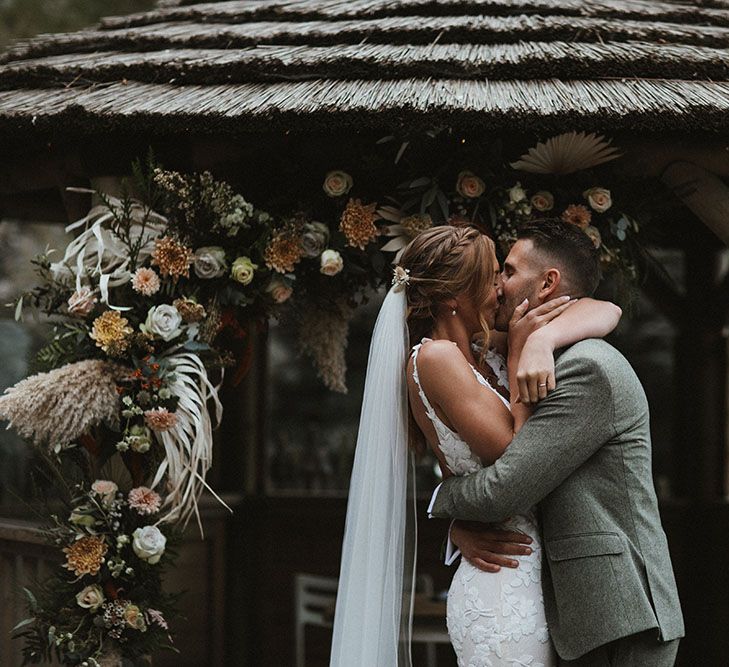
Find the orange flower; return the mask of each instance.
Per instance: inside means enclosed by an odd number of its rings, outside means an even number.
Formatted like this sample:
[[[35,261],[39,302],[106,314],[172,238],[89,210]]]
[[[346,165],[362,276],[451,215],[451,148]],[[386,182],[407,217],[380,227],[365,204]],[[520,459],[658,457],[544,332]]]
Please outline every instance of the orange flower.
[[[160,272],[163,276],[171,276],[175,282],[180,276],[189,277],[189,268],[193,261],[193,250],[177,242],[171,237],[163,237],[155,240],[155,248],[152,254],[151,264],[159,266]]]
[[[585,230],[591,221],[591,213],[585,206],[581,205],[572,204],[563,212],[561,218],[564,222],[575,225]]]
[[[95,536],[86,536],[76,541],[70,546],[63,549],[68,561],[64,567],[73,572],[77,577],[86,574],[97,575],[100,568],[108,548],[102,537]]]
[[[341,218],[339,228],[344,234],[347,239],[348,245],[364,250],[367,244],[375,240],[379,233],[375,223],[377,216],[375,211],[376,204],[363,205],[359,199],[350,199],[347,204]]]

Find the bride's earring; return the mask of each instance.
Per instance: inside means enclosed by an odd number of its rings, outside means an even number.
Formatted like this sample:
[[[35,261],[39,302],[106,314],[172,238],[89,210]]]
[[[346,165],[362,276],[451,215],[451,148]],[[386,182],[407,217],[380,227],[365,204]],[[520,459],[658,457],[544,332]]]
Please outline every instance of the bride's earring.
[[[456,308],[453,308],[452,312],[452,316],[456,316],[457,313]]]

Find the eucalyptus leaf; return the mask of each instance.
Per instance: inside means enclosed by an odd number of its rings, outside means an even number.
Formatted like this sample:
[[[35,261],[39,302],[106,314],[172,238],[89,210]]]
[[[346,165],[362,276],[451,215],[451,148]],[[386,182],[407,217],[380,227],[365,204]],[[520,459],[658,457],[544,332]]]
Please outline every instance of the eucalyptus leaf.
[[[22,295],[19,299],[15,309],[14,318],[16,322],[22,321],[22,315],[23,301],[24,297]]]
[[[30,625],[36,621],[35,617],[31,617],[23,620],[18,623],[12,628],[11,632],[15,632],[20,629],[29,625]]]
[[[402,157],[409,144],[409,141],[405,141],[401,146],[395,158],[394,162],[395,162],[396,165]]]
[[[432,179],[429,177],[420,177],[410,182],[409,187],[414,188],[422,187],[430,184]]]

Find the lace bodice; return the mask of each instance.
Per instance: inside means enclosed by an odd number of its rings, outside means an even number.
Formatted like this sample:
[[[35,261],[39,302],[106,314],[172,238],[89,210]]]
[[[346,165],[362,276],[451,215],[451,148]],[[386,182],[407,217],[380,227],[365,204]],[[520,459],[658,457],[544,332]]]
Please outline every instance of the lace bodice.
[[[425,408],[427,416],[432,422],[438,438],[438,446],[444,456],[448,468],[454,475],[465,475],[476,471],[482,467],[481,461],[472,451],[466,442],[462,439],[440,419],[428,400],[421,386],[417,366],[417,356],[423,342],[413,347],[412,355],[413,361],[413,378],[418,388],[419,395]],[[500,379],[502,377],[497,369],[504,369],[505,365],[502,356],[492,350],[488,350],[485,359]],[[477,369],[470,365],[479,383],[493,391],[509,409],[509,403],[494,389]]]
[[[532,537],[532,554],[518,556],[519,568],[502,568],[498,573],[486,573],[476,568],[467,559],[462,559],[448,592],[447,623],[450,638],[460,667],[513,667],[517,665],[533,667],[556,667],[557,659],[550,643],[541,588],[541,550],[538,525],[534,511],[530,510],[524,514],[514,516],[501,524],[502,528],[526,533]],[[433,425],[448,468],[456,475],[465,475],[476,471],[482,467],[481,462],[465,442],[438,417],[422,389],[417,368],[417,356],[422,343],[413,347],[413,376],[427,414]],[[508,389],[508,377],[505,360],[496,351],[488,350],[484,356],[485,361],[493,371],[498,383]],[[477,369],[471,366],[478,381],[497,395],[508,408],[508,402],[483,376]]]

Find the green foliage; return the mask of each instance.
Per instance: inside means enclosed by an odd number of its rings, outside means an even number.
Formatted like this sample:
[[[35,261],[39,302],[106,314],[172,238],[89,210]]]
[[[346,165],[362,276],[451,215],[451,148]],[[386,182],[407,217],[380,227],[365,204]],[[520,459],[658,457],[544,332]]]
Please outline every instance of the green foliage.
[[[0,0],[0,50],[6,48],[12,40],[27,38],[39,33],[71,31],[93,25],[103,16],[122,15],[151,9],[156,4],[153,0]]]

